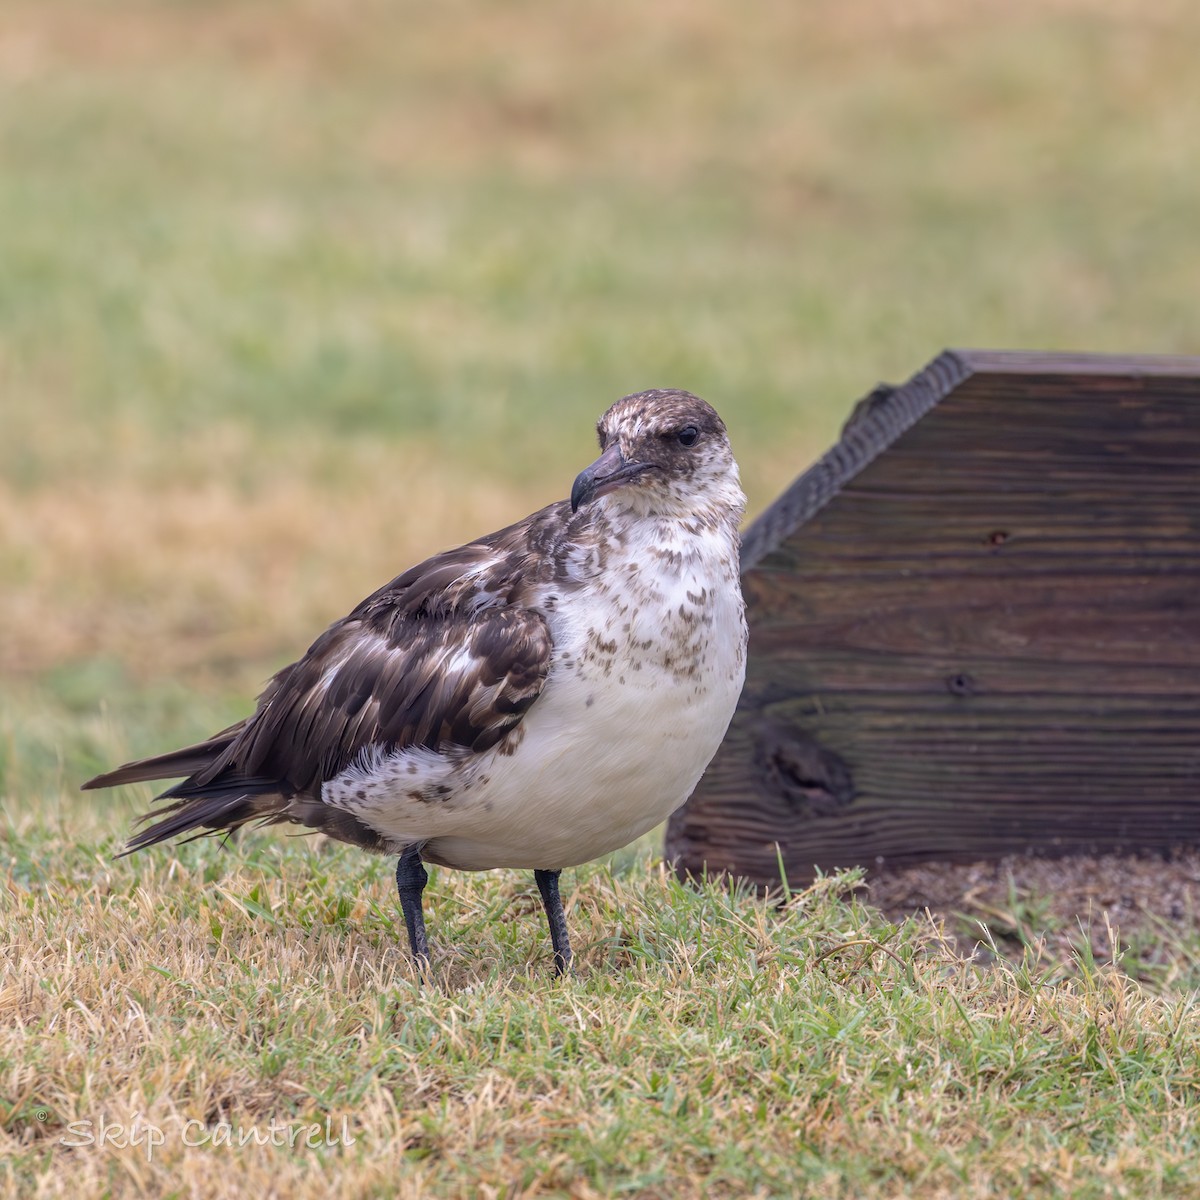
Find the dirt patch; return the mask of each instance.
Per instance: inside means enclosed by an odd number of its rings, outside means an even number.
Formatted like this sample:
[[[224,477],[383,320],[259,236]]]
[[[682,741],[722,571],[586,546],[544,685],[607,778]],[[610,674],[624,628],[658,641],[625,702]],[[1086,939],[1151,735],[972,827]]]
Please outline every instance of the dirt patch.
[[[895,920],[926,912],[944,925],[946,936],[958,951],[986,958],[997,952],[1021,955],[1028,946],[1058,962],[1089,952],[1098,961],[1109,961],[1115,952],[1125,956],[1124,967],[1137,975],[1165,970],[1173,958],[1190,956],[1198,931],[1197,902],[1200,898],[1200,849],[1181,848],[1166,854],[1108,855],[1054,859],[1019,856],[960,864],[933,862],[901,869],[872,871],[862,885],[862,898]]]

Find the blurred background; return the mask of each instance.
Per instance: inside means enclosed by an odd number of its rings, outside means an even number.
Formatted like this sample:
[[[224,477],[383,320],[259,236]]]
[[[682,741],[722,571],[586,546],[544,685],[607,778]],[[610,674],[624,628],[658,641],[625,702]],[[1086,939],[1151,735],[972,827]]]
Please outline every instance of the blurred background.
[[[419,557],[507,523],[567,493],[574,474],[593,457],[593,421],[618,395],[656,385],[690,388],[726,416],[755,514],[831,443],[854,402],[880,379],[902,381],[946,345],[1197,353],[1200,255],[1200,7],[1180,0],[977,0],[601,3],[357,0],[4,0],[0,23],[0,791],[70,789],[93,768],[204,734],[242,714],[265,678],[365,594]]]

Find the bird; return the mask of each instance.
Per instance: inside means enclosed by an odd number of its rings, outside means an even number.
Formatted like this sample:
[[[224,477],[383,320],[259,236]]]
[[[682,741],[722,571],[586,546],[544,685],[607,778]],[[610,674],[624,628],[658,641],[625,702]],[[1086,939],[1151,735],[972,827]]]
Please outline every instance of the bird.
[[[503,529],[428,558],[393,578],[318,636],[304,655],[269,679],[251,715],[197,744],[126,764],[85,782],[84,790],[180,777],[141,818],[122,855],[183,835],[220,835],[247,825],[295,824],[376,853],[397,856],[396,884],[413,961],[430,962],[422,899],[429,864],[468,871],[532,868],[549,927],[556,974],[569,972],[572,950],[559,887],[560,872],[622,848],[659,824],[689,797],[726,733],[744,682],[748,632],[739,575],[739,527],[746,503],[725,424],[711,405],[686,390],[653,389],[624,396],[596,424],[600,456],[575,477],[569,496]]]

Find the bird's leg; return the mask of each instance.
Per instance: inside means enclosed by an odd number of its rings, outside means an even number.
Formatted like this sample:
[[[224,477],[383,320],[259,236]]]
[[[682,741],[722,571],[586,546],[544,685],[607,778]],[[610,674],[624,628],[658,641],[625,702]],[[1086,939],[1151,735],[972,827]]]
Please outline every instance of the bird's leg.
[[[396,872],[397,887],[407,929],[411,954],[418,966],[423,968],[429,961],[428,946],[422,908],[422,892],[428,880],[428,875],[422,863],[419,845],[410,845],[403,852],[399,859]]]
[[[534,873],[548,921],[553,946],[556,974],[561,975],[565,974],[572,958],[572,954],[566,920],[560,896],[559,885],[560,870],[546,870],[536,869]]]

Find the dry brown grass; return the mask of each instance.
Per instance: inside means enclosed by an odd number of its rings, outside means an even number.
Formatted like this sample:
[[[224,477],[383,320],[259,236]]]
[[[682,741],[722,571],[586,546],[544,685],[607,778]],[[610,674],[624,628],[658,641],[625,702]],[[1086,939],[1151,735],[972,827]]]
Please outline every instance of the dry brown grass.
[[[0,481],[0,572],[21,585],[0,590],[0,623],[9,634],[0,643],[0,673],[35,675],[62,664],[98,656],[116,659],[136,678],[205,669],[221,673],[301,651],[323,626],[416,559],[522,515],[536,503],[533,492],[458,471],[453,463],[434,463],[418,442],[399,448],[350,442],[340,448],[337,479],[327,479],[326,449],[291,438],[286,461],[259,455],[248,431],[228,424],[173,450],[169,463],[155,460],[154,445],[134,433],[107,454],[103,477],[56,478],[48,485],[25,489]]]
[[[874,381],[875,358],[856,365],[857,346],[875,339],[903,372],[937,350],[958,306],[943,265],[964,246],[925,251],[912,223],[924,206],[960,216],[999,194],[1002,238],[1020,236],[1011,213],[1038,213],[1044,189],[1064,184],[1068,215],[1033,227],[1024,271],[982,225],[969,275],[986,316],[1000,294],[1040,332],[1042,303],[1064,318],[1062,338],[1101,328],[1132,289],[1115,268],[1109,228],[1081,249],[1065,237],[1077,173],[1095,195],[1138,175],[1175,182],[1192,131],[1178,89],[1190,76],[1191,7],[1099,0],[975,4],[768,3],[751,19],[725,3],[416,6],[381,3],[17,3],[5,8],[0,65],[14,144],[46,122],[20,162],[28,170],[80,150],[52,141],[98,101],[114,105],[98,136],[114,157],[78,180],[81,197],[109,184],[168,223],[145,247],[128,230],[111,242],[109,208],[67,210],[87,231],[43,296],[34,290],[51,250],[35,245],[28,285],[0,321],[0,383],[13,406],[6,457],[15,477],[0,480],[0,571],[16,585],[0,590],[0,671],[28,676],[95,656],[121,661],[142,678],[254,658],[253,671],[299,650],[326,622],[419,555],[498,526],[567,491],[548,466],[530,485],[499,461],[488,480],[478,474],[479,444],[424,440],[372,450],[352,436],[324,442],[310,428],[242,422],[229,395],[250,394],[326,336],[355,362],[404,337],[428,349],[428,372],[498,412],[521,377],[591,361],[604,382],[559,420],[547,397],[540,446],[583,445],[583,423],[621,390],[675,380],[642,376],[649,347],[695,338],[727,370],[726,393],[710,395],[729,416],[756,509],[822,449],[838,418]],[[553,269],[541,279],[547,298],[520,319],[503,310],[532,256],[560,253],[509,230],[475,244],[469,238],[495,202],[497,177],[521,180],[525,201],[554,219],[566,196],[599,195],[561,230],[578,239],[562,269],[618,275],[603,246],[644,213],[627,207],[640,190],[667,210],[710,189],[730,211],[724,241],[708,225],[648,263],[645,244],[624,244],[630,292],[657,295],[647,311],[681,309],[681,322],[643,330],[638,311],[610,342],[588,340],[622,321],[620,293],[609,309],[586,295],[566,324]],[[229,352],[257,339],[267,364],[226,386],[215,415],[178,445],[148,418],[207,395]],[[1165,292],[1144,320],[1160,329],[1194,274],[1181,246],[1153,269]],[[285,321],[272,295],[225,320],[241,288],[296,286],[313,289]],[[198,157],[197,203],[158,175],[176,143]],[[276,174],[208,193],[215,179],[242,169],[242,130]],[[163,121],[122,141],[123,105],[142,92]],[[263,276],[209,275],[232,237],[233,257],[263,267]],[[365,269],[384,253],[392,274],[354,305]],[[361,211],[346,201],[374,179],[383,194]],[[925,285],[920,301],[878,306],[913,281]],[[313,408],[337,385],[301,376]],[[437,184],[427,198],[388,201],[425,178]],[[761,289],[753,328],[737,326],[738,310]],[[350,265],[327,295],[323,274],[341,254]],[[128,325],[102,323],[115,302],[130,304]],[[1002,48],[982,72],[971,66],[991,41]],[[496,386],[457,380],[465,361]],[[17,480],[25,443],[35,480]],[[788,269],[807,281],[799,294],[786,291]],[[928,310],[916,339],[905,314]],[[70,241],[62,221],[38,236]]]
[[[1134,0],[988,0],[973,4],[931,0],[888,6],[869,0],[769,1],[750,15],[720,0],[643,5],[633,1],[562,7],[536,0],[501,5],[449,4],[430,7],[372,1],[294,0],[281,20],[280,4],[223,2],[194,6],[137,0],[114,7],[26,2],[7,5],[0,71],[24,81],[71,71],[159,74],[180,63],[234,65],[287,89],[339,87],[349,69],[386,81],[368,123],[354,130],[358,150],[381,166],[457,167],[474,173],[491,161],[537,176],[580,178],[618,162],[630,178],[642,175],[662,182],[713,166],[714,156],[781,183],[795,170],[816,176],[841,157],[834,126],[812,107],[785,103],[796,74],[860,82],[877,70],[921,70],[927,62],[954,55],[957,43],[990,28],[1003,37],[1037,36],[1052,22],[1077,22],[1126,40],[1122,71],[1108,80],[1117,98],[1140,104],[1168,92],[1161,71],[1164,34],[1192,27],[1195,9],[1181,0],[1147,6]],[[1187,68],[1187,40],[1176,45],[1178,69]]]
[[[566,891],[580,952],[576,977],[552,981],[537,902],[528,879],[437,873],[429,891],[435,953],[431,983],[418,984],[397,943],[390,870],[345,848],[260,840],[227,855],[211,843],[112,863],[104,817],[52,803],[15,821],[20,854],[0,898],[8,935],[0,1000],[0,1180],[7,1195],[319,1195],[667,1196],[984,1197],[992,1195],[1185,1196],[1196,1182],[1189,1129],[1200,1087],[1193,1050],[1200,1017],[1190,1001],[1146,994],[1118,971],[1092,965],[1073,975],[1001,964],[982,972],[944,952],[936,930],[888,925],[842,898],[848,881],[822,881],[784,909],[712,887],[686,890],[636,857],[617,871],[581,870]],[[228,1128],[268,1136],[273,1126],[323,1128],[328,1119],[335,1146],[187,1145]],[[162,1143],[121,1144],[136,1116]],[[117,1128],[118,1141],[95,1142],[102,1124]]]

